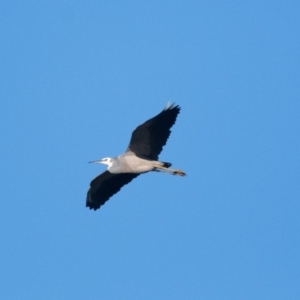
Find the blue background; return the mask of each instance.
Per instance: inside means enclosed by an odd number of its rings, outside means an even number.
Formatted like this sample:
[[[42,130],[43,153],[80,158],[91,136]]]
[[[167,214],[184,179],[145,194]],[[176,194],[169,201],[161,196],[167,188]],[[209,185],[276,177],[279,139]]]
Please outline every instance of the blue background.
[[[0,1],[1,44],[0,93],[1,108],[0,129],[1,147],[0,272],[0,299],[282,299],[300,299],[300,38],[299,1],[267,1]],[[126,149],[133,129],[162,110],[169,100],[178,103],[182,108],[167,145],[159,158],[188,173],[185,178],[153,173],[141,176],[125,187],[99,210],[95,212],[85,208],[85,197],[91,179],[106,169],[102,165],[89,165],[88,161],[120,154]]]

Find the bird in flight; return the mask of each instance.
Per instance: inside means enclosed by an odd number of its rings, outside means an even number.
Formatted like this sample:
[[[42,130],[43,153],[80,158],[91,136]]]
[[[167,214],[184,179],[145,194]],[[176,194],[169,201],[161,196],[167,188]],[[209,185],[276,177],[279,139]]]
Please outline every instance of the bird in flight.
[[[107,157],[100,160],[93,161],[90,163],[100,163],[108,166],[107,170],[92,180],[87,195],[86,202],[86,206],[95,210],[99,209],[109,198],[115,194],[125,185],[141,174],[151,171],[164,172],[175,175],[183,176],[187,175],[183,171],[176,169],[170,169],[171,163],[158,161],[158,157],[167,141],[171,132],[170,129],[173,126],[180,111],[180,107],[169,102],[162,112],[137,127],[133,132],[126,152],[116,157]]]

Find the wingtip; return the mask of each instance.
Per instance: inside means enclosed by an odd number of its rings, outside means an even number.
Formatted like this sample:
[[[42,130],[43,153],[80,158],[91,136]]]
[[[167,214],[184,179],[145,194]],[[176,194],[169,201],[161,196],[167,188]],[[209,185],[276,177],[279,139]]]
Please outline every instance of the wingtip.
[[[164,111],[174,109],[172,108],[176,108],[180,109],[180,107],[178,104],[177,106],[175,102],[173,103],[170,102],[172,101],[168,101],[164,109]]]
[[[93,205],[92,203],[86,202],[86,207],[90,210],[94,210],[95,211],[99,209],[101,205]]]
[[[90,187],[87,194],[86,201],[86,207],[90,209],[90,210],[94,210],[95,211],[99,209],[101,205],[98,205],[94,203],[93,202],[91,198],[90,189],[92,188]]]

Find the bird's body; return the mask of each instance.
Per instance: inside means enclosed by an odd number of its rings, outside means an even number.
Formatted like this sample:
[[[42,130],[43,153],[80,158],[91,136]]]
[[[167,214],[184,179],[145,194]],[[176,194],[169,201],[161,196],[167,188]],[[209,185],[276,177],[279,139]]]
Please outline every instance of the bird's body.
[[[108,168],[106,169],[111,173],[115,174],[124,173],[134,173],[139,174],[151,171],[155,169],[155,167],[159,166],[163,167],[166,163],[161,162],[153,160],[145,159],[139,157],[134,154],[134,153],[130,151],[113,158],[105,158],[107,161]],[[102,164],[103,162],[104,159],[102,159]]]
[[[158,161],[158,156],[166,142],[170,134],[170,129],[175,122],[180,109],[178,106],[168,104],[165,109],[158,115],[139,126],[134,130],[128,147],[125,153],[113,158],[108,157],[92,162],[108,165],[107,171],[96,177],[91,183],[87,196],[86,205],[91,209],[97,209],[106,202],[109,198],[120,190],[122,186],[128,183],[140,174],[152,171],[164,171],[176,175],[185,176],[186,174],[180,170],[169,169],[172,164]]]

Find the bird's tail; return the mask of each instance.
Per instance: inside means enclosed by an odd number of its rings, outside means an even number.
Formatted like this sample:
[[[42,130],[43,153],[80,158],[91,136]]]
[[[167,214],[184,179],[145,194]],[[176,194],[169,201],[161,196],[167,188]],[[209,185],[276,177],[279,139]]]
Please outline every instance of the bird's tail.
[[[173,164],[166,162],[161,162],[163,165],[163,167],[168,168]]]

